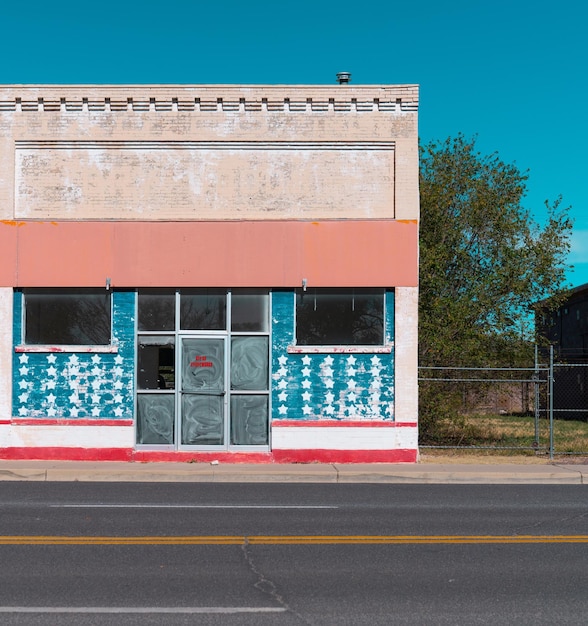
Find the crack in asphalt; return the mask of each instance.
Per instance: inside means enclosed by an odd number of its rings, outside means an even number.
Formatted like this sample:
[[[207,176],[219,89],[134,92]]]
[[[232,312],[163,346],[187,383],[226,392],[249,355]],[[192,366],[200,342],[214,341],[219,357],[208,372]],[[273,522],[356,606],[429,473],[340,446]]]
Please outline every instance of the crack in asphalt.
[[[242,545],[242,551],[246,562],[249,568],[257,577],[257,581],[254,585],[254,587],[274,600],[282,607],[301,621],[308,626],[314,626],[310,622],[294,609],[289,604],[279,591],[275,583],[264,575],[255,564],[250,551],[250,544],[246,536]]]

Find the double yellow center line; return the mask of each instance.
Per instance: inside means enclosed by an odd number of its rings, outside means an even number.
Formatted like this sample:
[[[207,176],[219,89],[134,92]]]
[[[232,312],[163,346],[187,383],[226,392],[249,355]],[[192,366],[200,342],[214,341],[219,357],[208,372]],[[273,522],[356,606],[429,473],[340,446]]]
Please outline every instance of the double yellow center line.
[[[182,545],[332,545],[336,544],[353,545],[387,544],[391,545],[444,544],[539,544],[588,543],[588,535],[281,535],[235,536],[137,536],[133,537],[111,536],[0,536],[0,545]]]

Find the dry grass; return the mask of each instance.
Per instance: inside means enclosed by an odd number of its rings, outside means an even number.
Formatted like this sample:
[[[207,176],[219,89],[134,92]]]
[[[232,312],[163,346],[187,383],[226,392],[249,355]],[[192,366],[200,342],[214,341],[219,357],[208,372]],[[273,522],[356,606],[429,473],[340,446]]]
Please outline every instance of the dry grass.
[[[467,460],[468,456],[474,455],[478,458],[484,455],[509,459],[504,462],[512,462],[513,456],[522,457],[525,462],[548,454],[550,442],[549,421],[541,418],[538,424],[538,448],[534,451],[535,435],[535,421],[533,417],[506,415],[480,415],[464,418],[459,422],[449,422],[442,424],[440,429],[446,442],[438,445],[457,446],[463,448],[453,454],[459,453],[461,459]],[[554,424],[554,451],[556,456],[588,456],[588,422],[555,419]],[[425,456],[442,454],[447,457],[449,450],[433,450],[425,449]],[[467,447],[474,446],[477,450],[463,450]]]

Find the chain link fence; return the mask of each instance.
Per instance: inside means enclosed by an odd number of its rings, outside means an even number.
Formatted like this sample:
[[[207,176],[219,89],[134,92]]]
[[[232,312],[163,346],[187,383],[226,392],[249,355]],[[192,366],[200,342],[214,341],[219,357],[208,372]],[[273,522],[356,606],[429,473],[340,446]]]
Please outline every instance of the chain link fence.
[[[588,363],[569,363],[555,362],[552,348],[541,363],[537,350],[535,362],[528,367],[510,368],[419,367],[419,380],[421,407],[426,406],[426,415],[432,415],[434,428],[429,428],[427,422],[421,428],[420,448],[441,449],[515,450],[533,452],[539,454],[588,456]]]

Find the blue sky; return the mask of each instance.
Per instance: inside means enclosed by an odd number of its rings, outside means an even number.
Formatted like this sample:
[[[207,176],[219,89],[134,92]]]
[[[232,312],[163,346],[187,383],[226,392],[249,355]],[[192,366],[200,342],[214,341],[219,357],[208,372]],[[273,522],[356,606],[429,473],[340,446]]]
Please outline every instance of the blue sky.
[[[412,2],[388,0],[365,2],[302,0],[289,4],[266,0],[226,1],[176,0],[168,5],[150,0],[117,2],[106,0],[91,4],[70,0],[50,2],[33,0],[23,3],[3,6],[0,45],[0,84],[46,83],[333,84],[337,71],[351,71],[353,84],[417,83],[421,86],[420,137],[424,142],[458,134],[477,137],[478,148],[485,153],[498,152],[502,159],[530,173],[525,204],[541,220],[544,202],[562,195],[575,221],[569,278],[572,286],[588,282],[588,194],[584,171],[588,136],[585,105],[588,100],[588,49],[585,32],[588,6],[583,0],[445,0]]]

